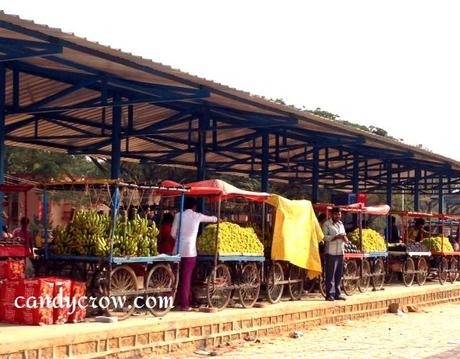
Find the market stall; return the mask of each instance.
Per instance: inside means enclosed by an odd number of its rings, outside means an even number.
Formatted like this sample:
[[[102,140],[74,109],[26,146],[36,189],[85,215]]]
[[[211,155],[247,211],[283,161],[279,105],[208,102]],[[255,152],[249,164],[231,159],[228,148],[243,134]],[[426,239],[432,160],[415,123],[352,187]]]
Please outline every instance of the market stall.
[[[267,259],[266,264],[266,280],[267,298],[272,303],[279,302],[286,287],[292,300],[299,300],[302,296],[304,289],[311,290],[316,278],[320,276],[322,272],[321,261],[319,251],[319,242],[324,237],[314,212],[311,202],[306,200],[290,200],[278,195],[272,195],[267,201],[276,211],[272,238],[266,252]]]
[[[388,244],[388,253],[389,257],[388,266],[388,282],[394,281],[399,273],[405,286],[411,286],[415,280],[418,285],[424,285],[428,276],[431,251],[420,242],[416,242],[412,243],[409,239],[409,234],[410,228],[414,219],[424,219],[430,222],[434,216],[433,214],[404,211],[392,211],[390,215],[400,219],[402,229],[401,234],[400,243]]]
[[[107,315],[116,316],[120,319],[128,318],[135,310],[134,297],[144,296],[146,301],[151,297],[175,297],[177,289],[180,255],[159,255],[157,249],[157,237],[159,232],[155,223],[149,224],[145,215],[143,203],[146,197],[154,195],[159,196],[180,196],[180,209],[182,214],[183,196],[188,190],[182,186],[146,186],[126,183],[116,180],[90,180],[84,181],[50,183],[43,186],[43,220],[45,231],[44,265],[48,268],[48,274],[61,275],[78,278],[86,281],[89,292],[94,295],[112,298],[124,296],[128,298],[122,307],[118,308],[114,305],[104,309]],[[48,203],[50,196],[58,196],[72,202],[73,207],[64,224],[53,226],[48,213]],[[156,305],[148,308],[153,315],[162,316],[170,310],[171,306]]]
[[[385,261],[388,256],[383,236],[371,228],[363,228],[363,220],[365,224],[368,216],[380,216],[384,217],[388,215],[390,207],[386,205],[367,207],[360,203],[344,206],[337,206],[351,219],[352,227],[348,232],[347,236],[351,242],[345,246],[344,261],[344,269],[342,283],[342,288],[347,295],[351,295],[357,290],[363,292],[367,290],[372,283],[373,290],[378,290],[382,289],[385,279]],[[328,218],[331,210],[335,206],[332,204],[317,204],[313,206],[317,212],[325,213]],[[324,283],[319,286],[324,296]]]
[[[222,220],[222,215],[224,204],[240,199],[261,203],[260,204],[262,214],[263,201],[270,197],[268,193],[245,191],[220,180],[206,180],[185,185],[191,190],[185,195],[203,198],[210,213],[215,213],[219,219],[218,223],[206,226],[197,241],[198,261],[192,285],[195,300],[205,299],[207,305],[212,308],[223,309],[229,304],[231,298],[236,294],[242,306],[248,308],[254,305],[259,296],[263,274],[263,262],[265,261],[263,245],[252,227],[243,227],[226,220]]]
[[[6,258],[23,259],[26,257],[31,257],[33,253],[33,246],[31,238],[25,239],[10,231],[5,233],[4,228],[0,228],[2,235],[0,241],[0,258]],[[27,201],[28,192],[34,187],[31,185],[16,185],[0,184],[0,194],[6,195],[15,193],[16,194],[23,193],[23,207],[24,211],[23,215],[26,219],[28,214]],[[7,221],[5,224],[5,228],[13,225]]]

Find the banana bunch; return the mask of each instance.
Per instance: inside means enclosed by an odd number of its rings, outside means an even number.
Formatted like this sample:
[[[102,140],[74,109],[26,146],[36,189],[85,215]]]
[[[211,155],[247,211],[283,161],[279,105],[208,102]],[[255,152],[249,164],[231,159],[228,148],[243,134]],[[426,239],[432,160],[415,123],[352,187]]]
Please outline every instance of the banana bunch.
[[[218,252],[223,255],[228,254],[249,254],[264,255],[264,246],[260,241],[252,227],[243,228],[236,224],[228,222],[219,223],[219,243]],[[217,224],[211,224],[206,227],[201,235],[198,239],[197,246],[198,252],[201,254],[213,254],[216,250],[216,236]]]
[[[52,231],[53,236],[51,249],[54,254],[65,255],[94,256],[103,257],[108,256],[110,252],[110,243],[111,221],[110,215],[100,214],[95,211],[79,211],[74,214],[73,220],[66,226],[58,226]],[[159,231],[154,224],[149,228],[147,219],[135,214],[134,219],[129,221],[125,211],[120,217],[115,228],[113,237],[114,247],[113,252],[114,256],[154,256],[158,255],[157,246],[157,238]]]
[[[367,253],[370,252],[383,252],[387,250],[384,238],[380,234],[374,230],[369,228],[365,228],[367,229],[362,229],[362,239],[363,251]],[[350,232],[347,236],[350,241],[354,244],[359,247],[360,243],[359,236],[359,229],[355,229],[354,231]]]
[[[426,238],[422,241],[422,244],[430,250],[436,252],[454,252],[452,245],[447,237],[441,236],[443,237],[439,236],[438,237],[434,237]]]
[[[148,225],[148,220],[136,214],[134,215],[134,219],[130,221],[124,213],[116,225],[114,237],[114,256],[154,256],[158,255],[157,246],[157,237],[159,232],[154,223],[150,228]]]

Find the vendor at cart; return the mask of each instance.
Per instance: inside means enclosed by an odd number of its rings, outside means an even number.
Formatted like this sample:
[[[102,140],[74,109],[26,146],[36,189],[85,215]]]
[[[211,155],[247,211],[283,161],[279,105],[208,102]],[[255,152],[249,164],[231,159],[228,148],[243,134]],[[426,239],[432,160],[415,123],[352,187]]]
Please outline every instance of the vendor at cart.
[[[331,212],[332,214],[332,218],[325,221],[322,228],[326,245],[325,251],[326,255],[325,257],[326,287],[326,301],[345,300],[345,297],[341,295],[341,290],[340,285],[343,273],[344,259],[344,246],[348,241],[344,226],[341,220],[341,211],[339,207],[334,207]]]
[[[30,256],[31,255],[33,250],[32,241],[32,236],[31,232],[28,228],[29,224],[29,219],[26,217],[22,217],[20,221],[20,227],[19,227],[14,230],[12,235],[13,239],[22,242],[27,249],[27,250]]]
[[[181,221],[180,218],[180,213],[176,213],[171,230],[171,234],[174,239],[178,238],[179,224],[180,220],[180,238],[179,253],[181,257],[180,270],[180,274],[179,278],[180,282],[180,299],[181,309],[184,311],[190,311],[191,277],[196,264],[197,251],[196,246],[197,237],[200,223],[206,222],[211,223],[217,222],[217,217],[213,216],[209,216],[196,212],[197,202],[195,198],[191,197],[186,197],[184,205],[184,210]],[[177,240],[176,239],[175,252],[176,252]]]
[[[420,242],[425,238],[429,236],[429,232],[424,229],[425,221],[423,218],[417,218],[414,223],[409,229],[408,234],[408,241],[409,243]]]

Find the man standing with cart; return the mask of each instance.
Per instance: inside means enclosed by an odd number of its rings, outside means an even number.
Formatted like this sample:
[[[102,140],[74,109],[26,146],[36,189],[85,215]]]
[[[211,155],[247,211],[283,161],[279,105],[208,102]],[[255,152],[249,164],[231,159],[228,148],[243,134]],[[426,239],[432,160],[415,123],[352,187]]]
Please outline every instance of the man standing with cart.
[[[180,296],[181,309],[184,311],[191,311],[190,304],[191,282],[192,274],[196,264],[197,251],[196,246],[197,237],[200,223],[204,222],[213,223],[217,222],[217,217],[213,216],[209,216],[196,212],[197,203],[195,198],[191,197],[186,197],[184,205],[184,211],[182,215],[182,219],[180,224],[179,253],[181,255],[180,272],[179,280],[180,280]],[[171,230],[171,235],[176,241],[175,250],[176,252],[180,217],[180,213],[177,213],[174,218]]]
[[[343,300],[347,299],[341,295],[340,283],[342,278],[344,262],[344,244],[348,242],[343,224],[341,220],[341,211],[339,207],[334,207],[331,212],[333,217],[324,222],[323,229],[324,239],[326,243],[325,254],[326,292],[326,301]]]

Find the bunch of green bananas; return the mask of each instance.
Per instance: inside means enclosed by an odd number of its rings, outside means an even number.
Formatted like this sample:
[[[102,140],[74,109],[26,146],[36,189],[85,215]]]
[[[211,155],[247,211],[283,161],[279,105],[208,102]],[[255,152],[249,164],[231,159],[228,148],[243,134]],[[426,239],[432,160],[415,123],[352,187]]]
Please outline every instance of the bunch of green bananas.
[[[383,252],[387,250],[384,238],[376,231],[367,227],[366,229],[362,229],[362,247],[363,251],[367,253],[370,252]],[[349,240],[359,248],[360,243],[359,238],[359,229],[355,229],[354,231],[350,232],[347,236]]]
[[[218,252],[223,255],[228,254],[242,255],[243,254],[249,254],[264,255],[264,246],[260,241],[252,227],[243,228],[236,224],[228,222],[219,223],[219,243]],[[201,235],[198,239],[197,246],[198,252],[201,254],[212,254],[216,252],[216,236],[217,224],[211,224],[206,227]]]
[[[158,255],[157,246],[157,238],[159,231],[154,224],[149,228],[147,219],[135,213],[133,221],[128,219],[125,213],[119,219],[116,226],[114,234],[114,256],[154,256]]]
[[[54,254],[65,255],[94,256],[105,257],[110,253],[110,243],[111,221],[110,215],[100,214],[95,211],[84,211],[82,210],[75,213],[73,220],[66,226],[58,226],[52,231],[53,236],[51,249]],[[113,252],[114,256],[154,256],[158,255],[157,246],[157,237],[159,232],[154,223],[149,228],[147,219],[143,218],[136,213],[133,220],[128,220],[126,213],[123,213],[118,220],[113,234],[114,247]]]

